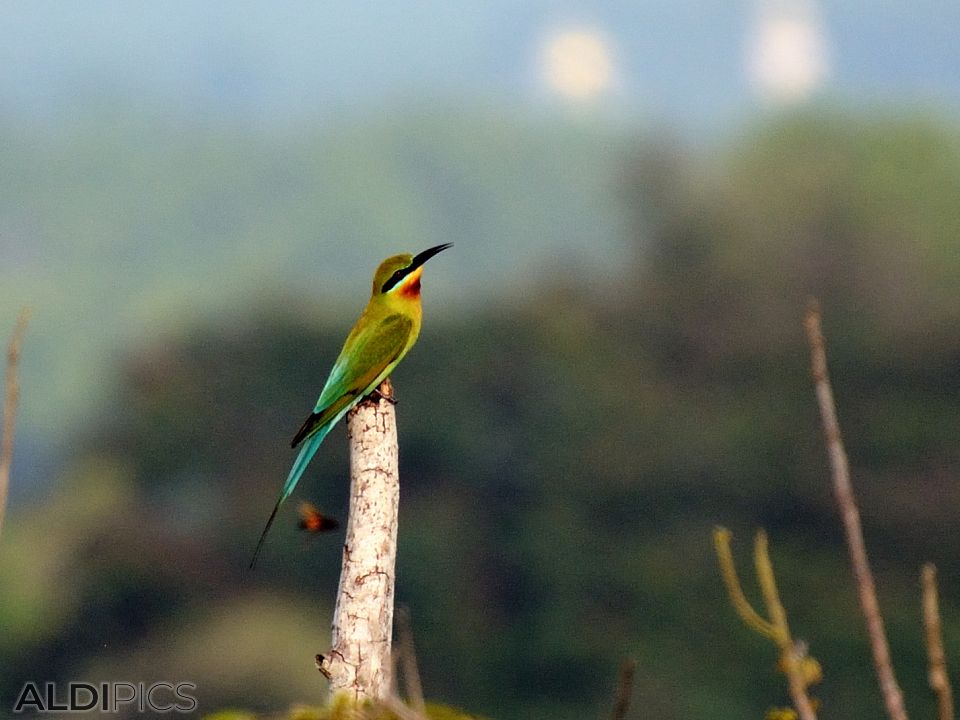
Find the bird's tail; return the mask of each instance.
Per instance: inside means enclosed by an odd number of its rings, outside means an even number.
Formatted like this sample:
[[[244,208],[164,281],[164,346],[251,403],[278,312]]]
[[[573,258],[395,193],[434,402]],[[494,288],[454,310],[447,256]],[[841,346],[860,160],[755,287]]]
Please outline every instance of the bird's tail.
[[[302,446],[292,466],[283,488],[256,546],[249,568],[253,569],[268,532],[274,521],[278,511],[283,502],[290,496],[314,455],[326,436],[335,424],[339,417],[326,425],[319,428],[314,435],[307,439]]]

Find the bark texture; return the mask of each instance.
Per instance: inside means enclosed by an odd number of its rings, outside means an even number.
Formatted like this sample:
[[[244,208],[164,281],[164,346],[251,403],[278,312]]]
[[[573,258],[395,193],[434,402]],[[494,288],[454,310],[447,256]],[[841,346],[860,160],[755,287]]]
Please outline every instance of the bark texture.
[[[392,675],[391,648],[393,617],[399,493],[398,450],[396,418],[390,381],[386,379],[379,387],[380,395],[365,399],[348,415],[351,478],[350,505],[339,585],[332,628],[332,648],[325,657],[318,657],[318,668],[329,678],[332,700],[344,695],[354,701],[383,700],[390,696]]]

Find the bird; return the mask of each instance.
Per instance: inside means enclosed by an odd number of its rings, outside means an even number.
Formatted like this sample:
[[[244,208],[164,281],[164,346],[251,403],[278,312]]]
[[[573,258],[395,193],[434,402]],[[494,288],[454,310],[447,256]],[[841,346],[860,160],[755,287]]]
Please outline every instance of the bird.
[[[300,517],[298,524],[298,528],[311,534],[321,533],[339,529],[339,523],[336,519],[322,514],[316,506],[311,503],[305,501],[300,503],[298,510]]]
[[[407,253],[391,256],[380,263],[373,277],[371,296],[360,317],[348,335],[323,387],[316,405],[290,442],[293,449],[302,444],[258,542],[249,567],[253,569],[268,533],[283,502],[290,496],[317,450],[331,429],[356,405],[365,397],[375,392],[382,381],[389,376],[417,340],[422,321],[421,278],[424,264],[437,254],[451,247],[453,243],[443,243],[414,255]]]

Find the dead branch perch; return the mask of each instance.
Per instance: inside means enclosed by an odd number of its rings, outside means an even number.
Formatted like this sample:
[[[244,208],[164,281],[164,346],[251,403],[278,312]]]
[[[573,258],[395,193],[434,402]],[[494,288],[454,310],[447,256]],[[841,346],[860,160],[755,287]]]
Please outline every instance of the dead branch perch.
[[[877,598],[874,580],[869,566],[858,509],[850,479],[848,461],[841,437],[834,399],[828,373],[824,336],[821,329],[821,315],[817,302],[811,301],[804,322],[811,353],[812,375],[820,412],[830,466],[835,497],[841,512],[856,586],[865,620],[876,672],[887,712],[892,720],[907,720],[908,716],[904,705],[902,692],[895,677],[883,620]]]
[[[391,654],[399,497],[398,451],[396,418],[389,379],[379,385],[379,398],[375,395],[363,400],[348,415],[351,478],[349,518],[347,524],[341,572],[332,628],[332,650],[318,662],[318,668],[330,681],[332,700],[344,695],[354,702],[369,700],[385,700],[390,697],[392,669]]]

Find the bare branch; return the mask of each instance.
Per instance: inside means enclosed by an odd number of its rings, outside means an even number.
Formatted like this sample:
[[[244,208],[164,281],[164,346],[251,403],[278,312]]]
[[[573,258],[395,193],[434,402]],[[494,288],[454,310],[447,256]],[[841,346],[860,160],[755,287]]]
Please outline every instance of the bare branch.
[[[0,531],[3,525],[9,489],[10,468],[12,461],[15,419],[20,393],[17,371],[23,340],[30,314],[29,308],[23,307],[20,312],[8,346],[5,382],[5,398],[3,410],[2,441],[0,445]]]
[[[954,707],[951,687],[946,667],[946,657],[943,643],[936,575],[936,567],[930,562],[923,566],[921,574],[923,620],[924,624],[929,663],[928,682],[938,699],[938,720],[954,720]]]
[[[824,338],[821,329],[821,315],[817,302],[811,301],[804,322],[811,353],[812,373],[831,470],[834,492],[842,516],[856,586],[865,620],[876,672],[887,712],[892,720],[907,720],[908,716],[904,705],[902,692],[895,677],[883,621],[877,598],[873,576],[869,566],[859,513],[850,479],[848,461],[841,437],[834,399],[828,373]]]

